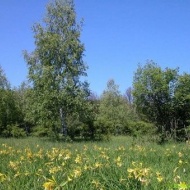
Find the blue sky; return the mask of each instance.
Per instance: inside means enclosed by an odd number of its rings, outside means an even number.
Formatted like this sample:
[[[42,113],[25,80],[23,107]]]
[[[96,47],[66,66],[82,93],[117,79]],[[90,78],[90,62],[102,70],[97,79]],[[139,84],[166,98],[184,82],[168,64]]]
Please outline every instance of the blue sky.
[[[109,79],[114,79],[116,83],[120,86],[120,90],[123,94],[127,88],[132,85],[133,75],[137,68],[138,63],[144,64],[148,59],[157,62],[163,68],[167,67],[174,68],[179,67],[181,72],[190,72],[190,0],[97,0],[75,0],[77,19],[84,18],[84,24],[81,39],[86,48],[84,60],[89,67],[87,71],[88,76],[87,79],[90,84],[90,89],[100,95],[106,87],[106,84]],[[1,0],[0,5],[0,64],[4,70],[8,79],[12,86],[18,86],[27,78],[27,67],[22,54],[23,49],[30,52],[35,48],[33,34],[31,28],[34,22],[40,22],[45,12],[45,6],[49,0],[21,0],[17,1],[13,0]]]

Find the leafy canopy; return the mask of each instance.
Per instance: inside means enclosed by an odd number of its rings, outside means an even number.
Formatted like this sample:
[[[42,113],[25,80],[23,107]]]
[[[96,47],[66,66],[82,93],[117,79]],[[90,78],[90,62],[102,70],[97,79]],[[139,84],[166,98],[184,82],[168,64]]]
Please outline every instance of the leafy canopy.
[[[31,97],[32,108],[31,117],[34,117],[37,125],[46,129],[50,129],[50,133],[53,131],[56,135],[60,130],[60,126],[65,126],[65,117],[71,112],[76,111],[81,102],[88,93],[88,83],[84,82],[81,82],[80,78],[86,75],[86,70],[87,68],[83,60],[84,45],[81,43],[80,38],[81,24],[76,23],[76,16],[73,0],[56,0],[47,6],[47,11],[42,24],[38,23],[33,26],[36,49],[31,53],[24,52],[25,59],[28,65],[29,72],[28,76],[33,85],[33,93]]]

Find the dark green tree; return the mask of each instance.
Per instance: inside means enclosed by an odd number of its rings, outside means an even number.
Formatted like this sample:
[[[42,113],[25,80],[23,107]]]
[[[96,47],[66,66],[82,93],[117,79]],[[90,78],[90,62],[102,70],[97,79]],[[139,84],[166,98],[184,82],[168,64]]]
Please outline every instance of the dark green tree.
[[[109,80],[107,84],[107,88],[103,93],[100,98],[99,108],[99,112],[97,118],[97,122],[101,128],[103,132],[112,134],[116,135],[121,134],[123,134],[126,129],[130,116],[130,107],[128,103],[125,99],[121,94],[119,90],[119,86],[114,83],[116,82],[113,79]]]
[[[23,130],[19,128],[19,124],[21,120],[21,115],[18,108],[16,103],[14,91],[11,89],[10,84],[7,79],[5,74],[1,67],[0,68],[0,135],[6,137],[14,136],[16,137],[20,136],[24,136],[25,134]]]
[[[172,124],[176,130],[175,132],[176,132],[175,136],[181,139],[187,138],[190,139],[190,74],[184,73],[184,74],[179,76],[175,91],[175,94],[174,105],[176,116],[175,114],[175,119]]]
[[[61,128],[63,133],[67,136],[67,130],[66,119],[75,113],[76,116],[78,110],[82,103],[81,103],[88,95],[88,84],[80,80],[82,76],[86,76],[86,70],[87,68],[83,61],[84,45],[80,42],[81,23],[76,23],[76,15],[73,0],[56,0],[47,6],[47,12],[45,16],[43,24],[34,24],[33,29],[36,49],[31,53],[24,52],[24,56],[28,66],[29,72],[28,76],[31,82],[33,90],[31,94],[31,110],[30,117],[34,119],[39,129],[43,131],[42,133],[57,136]]]
[[[8,121],[7,120],[8,111],[8,107],[7,103],[8,105],[7,98],[8,100],[8,95],[7,91],[8,92],[10,88],[10,85],[3,70],[0,65],[0,133],[2,136],[3,131],[6,129]]]
[[[19,121],[19,126],[24,129],[27,135],[29,135],[31,131],[31,128],[35,122],[32,121],[34,120],[30,120],[30,116],[28,119],[28,114],[30,115],[31,108],[30,103],[30,95],[32,90],[28,83],[26,82],[22,82],[20,86],[16,88],[13,89],[14,95],[14,99],[16,103],[17,109],[18,109],[20,114],[16,116],[18,117],[20,122]]]
[[[137,111],[141,114],[141,118],[150,121],[154,123],[158,129],[158,132],[163,134],[165,138],[168,134],[172,136],[176,126],[173,124],[177,121],[176,110],[176,106],[174,102],[175,96],[176,86],[178,82],[178,69],[171,69],[167,68],[163,71],[157,64],[152,61],[150,61],[143,67],[139,65],[134,77],[133,85],[134,91],[133,89],[134,102],[137,108]]]
[[[0,67],[0,89],[2,90],[6,90],[10,89],[10,85],[9,81],[8,81],[6,76],[1,66]]]

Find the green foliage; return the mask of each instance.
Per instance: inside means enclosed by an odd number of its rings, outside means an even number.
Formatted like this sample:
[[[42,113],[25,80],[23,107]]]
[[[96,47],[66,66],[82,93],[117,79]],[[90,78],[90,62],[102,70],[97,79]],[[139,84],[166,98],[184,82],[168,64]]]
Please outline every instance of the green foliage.
[[[13,124],[11,125],[7,125],[6,127],[2,132],[2,136],[5,137],[12,137],[17,138],[26,137],[26,131],[24,129],[20,128],[18,124]]]
[[[173,138],[176,140],[185,140],[187,137],[185,131],[187,127],[189,122],[188,122],[190,115],[189,103],[190,91],[189,84],[190,86],[190,75],[186,74],[180,76],[178,73],[178,69],[171,69],[167,68],[163,71],[158,65],[151,61],[147,63],[144,67],[139,66],[136,73],[135,73],[133,85],[134,89],[133,92],[134,98],[134,102],[136,106],[139,113],[144,120],[147,120],[155,124],[161,136],[162,141],[165,139]]]
[[[47,6],[47,13],[44,19],[44,24],[35,24],[33,28],[36,48],[31,54],[25,52],[25,59],[28,65],[29,71],[28,77],[32,83],[33,88],[30,94],[31,111],[28,115],[28,120],[33,120],[34,124],[44,128],[44,129],[48,128],[53,133],[50,135],[57,136],[61,131],[61,127],[66,136],[68,130],[66,123],[67,118],[74,113],[77,113],[88,95],[88,83],[79,81],[81,76],[86,76],[86,70],[87,68],[83,61],[84,46],[80,41],[81,24],[76,23],[76,16],[73,0],[56,0]]]
[[[5,90],[10,89],[10,84],[7,79],[5,74],[1,66],[0,67],[0,88],[1,90]]]
[[[22,119],[22,110],[20,110],[18,104],[14,90],[11,90],[9,83],[3,71],[0,66],[0,136],[5,136],[7,137],[15,135],[11,132],[12,130],[12,126],[16,126],[18,124],[19,127],[21,127]],[[20,132],[19,133],[23,130],[19,128]]]
[[[107,89],[103,92],[100,103],[99,111],[99,115],[98,120],[100,120],[105,126],[103,127],[107,127],[110,132],[113,133],[117,134],[119,133],[119,129],[118,126],[120,125],[124,115],[123,116],[124,110],[124,105],[121,98],[119,90],[119,87],[115,84],[114,80],[109,80],[107,84]]]
[[[97,120],[94,121],[95,132],[94,139],[103,140],[109,140],[111,135],[110,127],[112,123],[106,120],[104,120],[98,117]]]
[[[16,138],[25,137],[26,135],[26,134],[25,130],[21,128],[17,125],[12,125],[11,128],[11,136]]]
[[[136,73],[135,73],[133,85],[134,87],[133,93],[134,97],[134,101],[137,107],[137,110],[142,114],[146,116],[146,118],[160,126],[164,125],[168,126],[167,125],[166,121],[170,122],[170,120],[168,120],[172,115],[171,102],[173,98],[173,94],[176,81],[177,74],[177,70],[173,70],[167,69],[163,72],[160,67],[155,64],[154,62],[149,62],[143,67],[139,66]]]
[[[99,112],[97,116],[97,126],[102,127],[102,131],[105,131],[106,133],[110,132],[108,133],[116,135],[125,134],[123,133],[129,134],[130,132],[130,128],[129,130],[128,125],[129,121],[135,121],[137,118],[134,111],[132,104],[129,103],[126,98],[121,95],[119,91],[119,87],[115,84],[114,80],[109,80],[107,84],[107,88],[103,93],[100,100],[99,108]]]
[[[128,125],[127,129],[131,132],[129,132],[132,136],[137,137],[142,136],[140,137],[145,136],[152,135],[156,133],[155,129],[153,124],[142,121],[130,121],[128,124]]]
[[[83,127],[83,123],[81,122],[80,121],[78,117],[76,116],[78,115],[73,115],[69,117],[68,115],[67,119],[68,135],[70,136],[73,141],[76,137],[81,138],[83,138],[84,137],[82,133],[84,132],[83,129],[84,131]]]
[[[175,93],[175,99],[174,101],[176,113],[180,122],[178,125],[182,125],[180,127],[181,129],[184,125],[185,126],[189,125],[190,111],[190,74],[184,73],[183,75],[179,76],[178,82],[176,86]]]
[[[43,127],[45,126],[35,126],[34,128],[33,126],[32,133],[31,132],[32,136],[41,137],[49,136],[50,132],[49,130],[51,129],[47,128]]]

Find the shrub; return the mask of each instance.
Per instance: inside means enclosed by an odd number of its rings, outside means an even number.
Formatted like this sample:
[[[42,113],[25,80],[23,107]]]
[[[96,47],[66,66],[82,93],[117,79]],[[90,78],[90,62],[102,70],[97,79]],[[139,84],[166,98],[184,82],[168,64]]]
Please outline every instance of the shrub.
[[[24,129],[20,128],[19,127],[17,124],[16,125],[12,125],[11,128],[11,136],[16,138],[25,137],[26,135],[26,133]]]
[[[153,124],[142,121],[138,121],[134,122],[132,121],[128,123],[128,130],[132,136],[136,137],[141,136],[146,134],[147,135],[152,135],[156,130],[156,129],[153,125]]]

